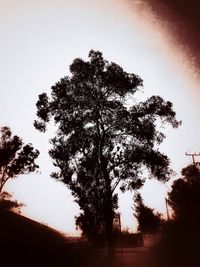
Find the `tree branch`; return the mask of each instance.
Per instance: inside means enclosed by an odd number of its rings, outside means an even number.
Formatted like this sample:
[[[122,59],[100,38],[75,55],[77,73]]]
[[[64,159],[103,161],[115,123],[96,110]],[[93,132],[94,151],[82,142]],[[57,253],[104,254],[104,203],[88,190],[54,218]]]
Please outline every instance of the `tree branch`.
[[[114,184],[111,190],[112,192],[113,193],[121,180],[120,176]]]

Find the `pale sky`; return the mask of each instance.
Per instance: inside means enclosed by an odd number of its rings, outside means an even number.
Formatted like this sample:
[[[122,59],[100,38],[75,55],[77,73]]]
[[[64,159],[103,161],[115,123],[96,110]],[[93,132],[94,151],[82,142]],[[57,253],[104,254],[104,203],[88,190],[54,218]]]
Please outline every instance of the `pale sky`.
[[[43,92],[50,92],[50,87],[68,73],[68,67],[77,56],[87,59],[88,53],[92,49],[101,51],[106,59],[115,62],[123,67],[125,71],[138,74],[144,81],[144,87],[142,92],[137,93],[138,99],[142,100],[154,94],[162,96],[166,100],[172,101],[178,118],[183,121],[183,125],[178,129],[165,128],[167,137],[161,147],[161,151],[167,154],[171,160],[172,168],[179,174],[182,167],[191,162],[190,158],[185,156],[185,152],[200,152],[199,140],[200,132],[200,127],[197,123],[200,116],[200,110],[198,106],[199,94],[197,90],[199,78],[185,53],[174,41],[165,23],[155,18],[145,1],[113,0],[64,0],[48,0],[44,1],[32,0],[0,0],[0,96],[0,126],[10,126],[13,133],[23,138],[24,142],[30,142],[41,152],[38,162],[41,174],[32,174],[20,177],[8,183],[5,189],[13,194],[15,198],[27,205],[23,209],[23,214],[36,220],[42,221],[59,230],[71,234],[75,234],[74,218],[79,212],[78,206],[74,203],[69,190],[61,183],[56,182],[48,176],[53,169],[48,153],[49,145],[47,140],[55,134],[53,128],[44,134],[38,132],[33,126],[33,122],[36,117],[36,109],[35,105],[39,94]],[[165,206],[164,199],[171,183],[165,185],[151,180],[141,190],[145,203],[160,212],[165,212]],[[136,231],[136,222],[132,214],[133,198],[133,193],[120,194],[119,203],[123,227],[129,227],[131,231]]]

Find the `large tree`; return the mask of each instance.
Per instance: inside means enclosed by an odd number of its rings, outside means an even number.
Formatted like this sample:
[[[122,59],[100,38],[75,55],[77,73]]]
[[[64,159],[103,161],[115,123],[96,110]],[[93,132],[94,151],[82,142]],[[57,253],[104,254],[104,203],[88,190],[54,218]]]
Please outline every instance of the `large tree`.
[[[0,130],[0,197],[4,186],[8,180],[16,177],[22,174],[27,174],[36,170],[38,166],[35,161],[39,154],[39,150],[35,150],[31,144],[23,144],[22,139],[16,135],[12,136],[12,133],[9,127],[1,127]]]
[[[70,66],[71,75],[63,78],[52,87],[51,96],[44,93],[40,94],[37,104],[37,112],[38,120],[34,122],[35,128],[45,133],[47,123],[53,119],[58,128],[56,135],[51,141],[52,147],[50,154],[58,171],[51,176],[61,180],[68,185],[80,206],[85,223],[88,220],[94,221],[94,225],[100,223],[106,238],[106,245],[112,240],[112,226],[114,211],[117,205],[117,195],[113,194],[118,185],[124,190],[134,189],[142,186],[145,180],[144,169],[148,170],[151,176],[161,181],[167,181],[171,174],[168,157],[158,150],[158,146],[163,140],[165,136],[158,129],[157,125],[168,123],[175,128],[180,124],[175,117],[171,102],[165,101],[160,96],[152,96],[144,102],[136,103],[133,97],[135,93],[144,83],[139,76],[125,72],[119,65],[105,60],[101,52],[90,50],[88,62],[77,57]]]

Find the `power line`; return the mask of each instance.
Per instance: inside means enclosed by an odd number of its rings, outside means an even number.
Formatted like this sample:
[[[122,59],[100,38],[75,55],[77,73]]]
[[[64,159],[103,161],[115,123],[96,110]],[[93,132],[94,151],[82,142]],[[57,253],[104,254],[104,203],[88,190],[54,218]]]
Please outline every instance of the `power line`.
[[[196,156],[200,156],[200,153],[187,153],[186,151],[185,155],[187,156],[191,156],[193,161],[194,166],[195,164],[195,158]]]

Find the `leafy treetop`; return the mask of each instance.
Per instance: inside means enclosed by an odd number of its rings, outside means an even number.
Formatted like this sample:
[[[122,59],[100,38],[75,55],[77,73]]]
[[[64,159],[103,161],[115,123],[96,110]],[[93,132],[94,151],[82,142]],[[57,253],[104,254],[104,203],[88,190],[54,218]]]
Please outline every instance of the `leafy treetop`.
[[[41,131],[46,131],[46,125],[52,117],[55,123],[58,127],[57,136],[51,140],[53,148],[50,152],[56,166],[60,168],[61,172],[53,175],[56,177],[64,179],[67,184],[70,181],[73,173],[78,171],[77,166],[80,165],[80,159],[86,156],[92,158],[94,153],[98,154],[97,159],[100,154],[109,162],[106,163],[107,171],[111,180],[116,180],[112,187],[114,189],[119,180],[123,181],[122,190],[140,187],[145,180],[139,176],[140,171],[145,165],[150,172],[152,176],[160,180],[168,180],[172,172],[168,169],[169,159],[155,148],[155,144],[160,144],[163,140],[165,136],[156,128],[156,122],[159,118],[162,124],[169,123],[175,128],[180,124],[175,117],[175,113],[172,108],[172,103],[168,101],[166,103],[160,96],[152,96],[144,102],[140,102],[131,106],[127,102],[130,96],[134,94],[142,84],[142,79],[136,75],[127,73],[117,64],[103,60],[102,53],[91,50],[89,54],[89,61],[85,61],[79,58],[75,59],[70,67],[71,76],[63,78],[52,87],[51,99],[45,93],[41,94],[37,103],[37,115],[39,120],[34,122],[35,128]]]
[[[39,156],[39,151],[34,149],[31,144],[28,144],[24,145],[22,141],[22,139],[17,136],[16,135],[12,136],[12,133],[9,127],[1,127],[0,130],[0,195],[2,192],[2,190],[5,184],[10,178],[14,178],[19,175],[22,174],[27,174],[31,172],[34,172],[38,167],[39,166],[35,163],[35,159]]]
[[[169,197],[168,201],[174,212],[174,218],[182,223],[184,223],[188,226],[192,227],[192,225],[199,228],[200,218],[200,169],[198,165],[191,164],[181,170],[182,177],[174,181],[172,185],[172,190],[168,193],[168,197]]]

